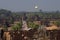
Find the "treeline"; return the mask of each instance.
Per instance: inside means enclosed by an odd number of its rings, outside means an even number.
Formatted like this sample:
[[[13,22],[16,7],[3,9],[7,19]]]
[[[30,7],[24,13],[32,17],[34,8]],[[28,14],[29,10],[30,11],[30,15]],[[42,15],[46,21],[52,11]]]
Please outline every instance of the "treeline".
[[[11,23],[15,22],[13,21],[18,21],[22,20],[22,16],[23,17],[29,21],[38,20],[43,20],[47,19],[52,20],[59,20],[60,18],[60,12],[59,11],[53,12],[42,12],[44,11],[40,12],[42,11],[38,12],[13,12],[9,10],[4,9],[0,9],[0,22],[2,25],[5,21],[9,21]]]

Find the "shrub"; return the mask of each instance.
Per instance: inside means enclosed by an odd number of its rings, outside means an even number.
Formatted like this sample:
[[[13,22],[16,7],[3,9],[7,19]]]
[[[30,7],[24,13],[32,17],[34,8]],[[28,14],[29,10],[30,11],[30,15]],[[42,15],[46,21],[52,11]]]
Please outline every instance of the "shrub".
[[[20,30],[22,26],[22,23],[18,23],[16,24],[11,28],[14,30]]]
[[[33,29],[36,28],[38,28],[40,26],[33,23],[34,22],[30,22],[29,21],[28,26]]]
[[[56,21],[53,23],[59,27],[60,25],[60,21]]]

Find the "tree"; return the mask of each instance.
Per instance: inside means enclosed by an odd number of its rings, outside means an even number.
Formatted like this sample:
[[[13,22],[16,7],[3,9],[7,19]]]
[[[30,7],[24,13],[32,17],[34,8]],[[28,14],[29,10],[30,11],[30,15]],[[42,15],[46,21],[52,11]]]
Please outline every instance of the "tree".
[[[58,26],[56,27],[60,27],[60,21],[55,21],[54,24]]]
[[[13,30],[20,30],[22,27],[22,23],[20,23],[22,22],[18,23],[13,26],[12,27]]]
[[[28,22],[28,27],[34,29],[36,29],[40,26],[38,25],[37,25],[32,22]]]

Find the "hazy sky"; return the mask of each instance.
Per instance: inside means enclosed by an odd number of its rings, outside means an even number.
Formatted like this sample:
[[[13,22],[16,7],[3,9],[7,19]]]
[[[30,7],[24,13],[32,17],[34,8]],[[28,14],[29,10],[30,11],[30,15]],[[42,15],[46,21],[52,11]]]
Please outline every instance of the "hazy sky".
[[[3,9],[1,8],[10,10],[15,11],[39,11],[37,10],[41,9],[45,11],[51,11],[60,10],[60,0],[0,0],[0,9]],[[38,9],[35,9],[34,6],[37,5],[38,7]]]

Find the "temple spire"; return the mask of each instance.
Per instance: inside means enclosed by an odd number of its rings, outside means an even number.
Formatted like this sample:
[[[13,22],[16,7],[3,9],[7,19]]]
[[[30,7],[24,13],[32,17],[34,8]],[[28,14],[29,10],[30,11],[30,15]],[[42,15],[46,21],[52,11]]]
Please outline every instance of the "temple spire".
[[[30,30],[32,28],[28,28],[28,26],[26,20],[23,20],[23,16],[22,19],[22,30]]]

